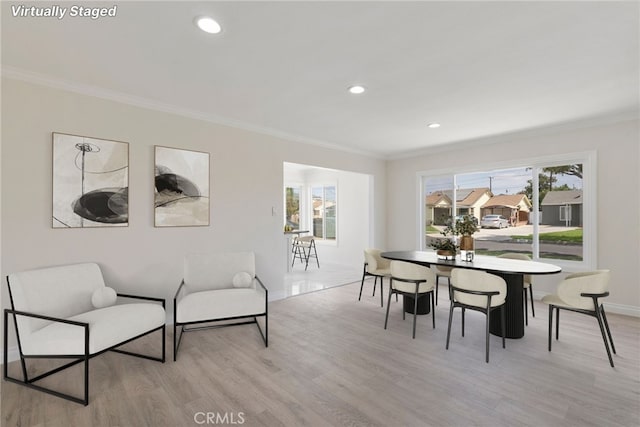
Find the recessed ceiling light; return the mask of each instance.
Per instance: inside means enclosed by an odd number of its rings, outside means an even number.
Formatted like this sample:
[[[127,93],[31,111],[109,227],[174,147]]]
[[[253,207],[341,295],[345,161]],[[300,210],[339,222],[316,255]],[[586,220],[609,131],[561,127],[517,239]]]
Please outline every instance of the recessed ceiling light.
[[[435,129],[435,128],[439,128],[441,125],[438,123],[430,123],[429,125],[428,123],[428,128]]]
[[[205,16],[195,18],[195,23],[201,30],[212,34],[216,34],[221,32],[221,26],[213,18]]]
[[[364,87],[359,85],[354,85],[356,86],[352,86],[348,89],[350,93],[355,94],[361,94],[365,92],[365,88]]]

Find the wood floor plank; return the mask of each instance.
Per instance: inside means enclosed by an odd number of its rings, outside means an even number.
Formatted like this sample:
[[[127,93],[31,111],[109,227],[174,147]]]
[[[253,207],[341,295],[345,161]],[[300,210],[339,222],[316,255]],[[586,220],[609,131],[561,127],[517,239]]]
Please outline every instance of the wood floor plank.
[[[449,305],[445,285],[436,312],[436,330],[432,329],[430,315],[418,317],[416,339],[411,339],[412,315],[402,319],[402,302],[391,302],[388,329],[383,329],[386,306],[380,308],[379,297],[366,292],[358,302],[359,282],[270,303],[270,347],[265,349],[255,324],[185,333],[177,363],[172,362],[170,343],[167,348],[169,358],[165,364],[108,352],[90,361],[90,405],[86,407],[3,381],[1,392],[1,426],[198,426],[208,416],[230,425],[242,418],[243,426],[439,426],[443,425],[540,426],[636,426],[640,424],[640,319],[612,314],[607,315],[618,352],[614,357],[616,368],[610,368],[596,320],[576,313],[561,312],[560,341],[553,341],[553,352],[547,350],[547,306],[535,301],[537,318],[530,317],[523,340],[507,340],[507,348],[502,350],[500,338],[491,336],[491,363],[484,363],[484,315],[467,312],[465,338],[460,335],[460,311],[455,313],[449,351],[445,349]],[[49,385],[81,393],[82,369],[78,366],[47,379]],[[157,352],[157,337],[148,337],[128,345],[132,351]],[[29,372],[41,371],[50,364],[36,361]],[[21,375],[16,362],[9,365],[13,376]]]

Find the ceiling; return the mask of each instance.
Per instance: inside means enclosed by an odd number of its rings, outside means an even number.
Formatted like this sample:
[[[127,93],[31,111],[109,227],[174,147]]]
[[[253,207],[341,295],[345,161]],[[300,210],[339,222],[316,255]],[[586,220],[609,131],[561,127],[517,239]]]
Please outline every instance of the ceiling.
[[[446,144],[560,125],[637,114],[639,106],[639,2],[377,2],[118,2],[104,3],[118,6],[115,19],[12,17],[11,2],[2,2],[2,67],[3,75],[47,84],[292,139],[383,157],[395,156]],[[224,29],[218,36],[201,32],[192,22],[197,15],[213,15]],[[368,89],[363,95],[350,95],[346,88],[359,83]],[[442,124],[439,129],[426,128],[432,121]],[[64,8],[78,3],[54,2]]]

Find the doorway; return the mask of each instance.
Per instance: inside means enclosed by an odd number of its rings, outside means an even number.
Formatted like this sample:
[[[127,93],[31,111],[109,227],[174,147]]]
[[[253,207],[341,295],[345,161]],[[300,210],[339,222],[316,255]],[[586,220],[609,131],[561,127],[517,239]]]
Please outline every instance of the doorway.
[[[315,259],[310,259],[308,267],[298,259],[288,266],[288,270],[285,276],[285,292],[287,297],[351,283],[362,278],[363,250],[371,245],[373,233],[372,221],[373,177],[370,175],[303,164],[284,162],[283,167],[283,195],[284,227],[305,231],[302,235],[313,236],[320,266],[318,269]]]

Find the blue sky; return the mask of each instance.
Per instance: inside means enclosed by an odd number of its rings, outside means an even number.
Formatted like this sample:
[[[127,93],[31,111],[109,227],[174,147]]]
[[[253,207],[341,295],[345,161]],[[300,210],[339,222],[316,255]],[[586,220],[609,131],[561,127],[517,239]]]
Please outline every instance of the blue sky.
[[[487,172],[481,172],[457,175],[456,179],[458,188],[491,187],[493,194],[515,194],[523,190],[532,176],[532,171],[525,168],[518,168],[514,169],[506,169]],[[427,179],[426,193],[428,194],[434,191],[451,189],[453,186],[453,176],[437,177]],[[574,176],[562,175],[557,175],[557,182],[553,185],[559,185],[566,184],[571,188],[582,189],[582,180]]]

